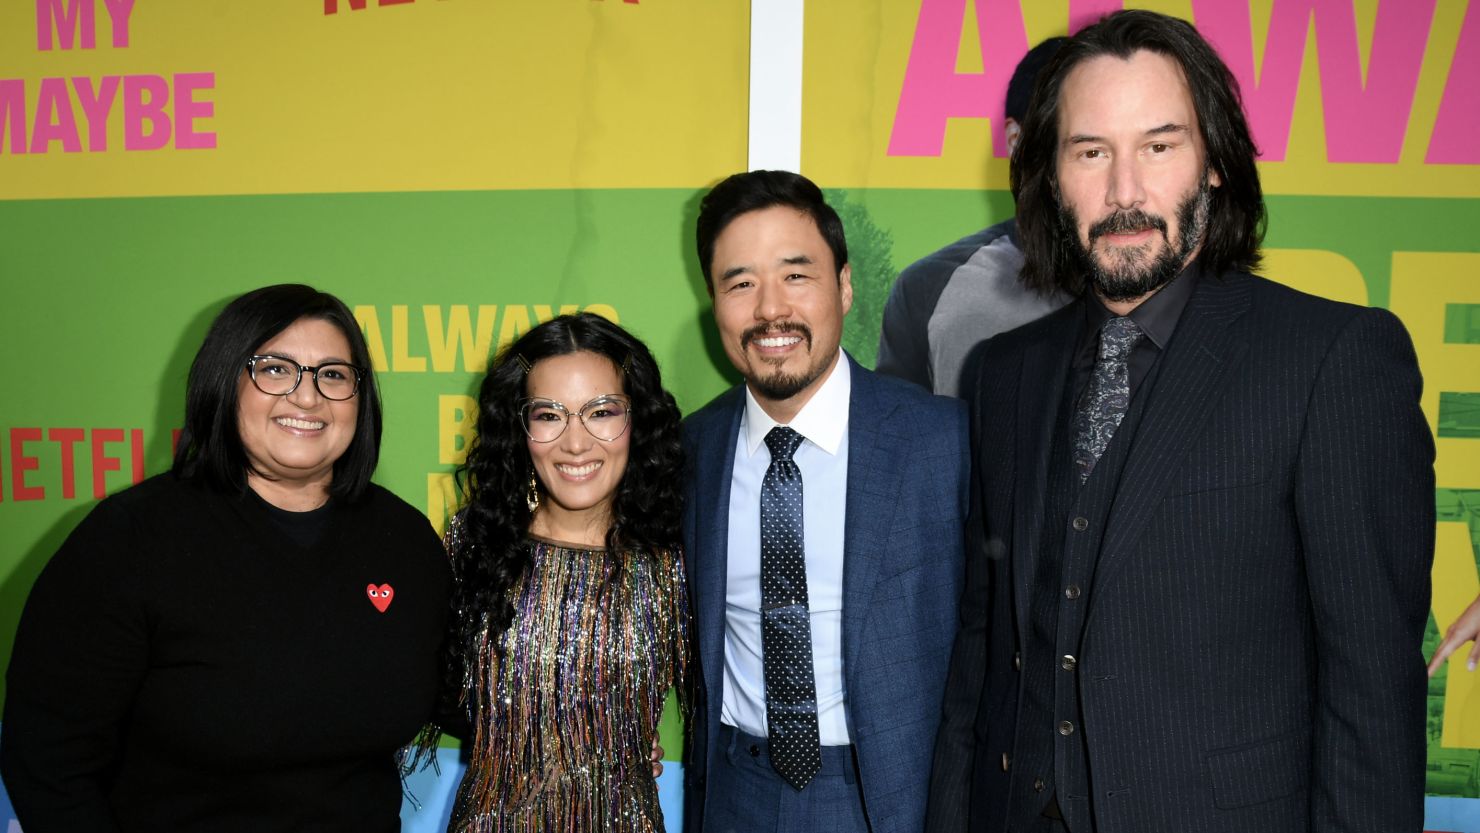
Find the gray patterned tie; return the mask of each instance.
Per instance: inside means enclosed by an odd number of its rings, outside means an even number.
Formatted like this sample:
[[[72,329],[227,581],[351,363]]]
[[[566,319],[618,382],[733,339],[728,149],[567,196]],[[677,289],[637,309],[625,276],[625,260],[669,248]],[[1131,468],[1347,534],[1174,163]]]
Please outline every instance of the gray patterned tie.
[[[772,459],[762,482],[760,515],[761,549],[762,654],[769,743],[772,767],[793,787],[801,791],[820,770],[821,762],[803,539],[802,480],[793,456],[803,437],[788,426],[776,426],[764,438]]]
[[[1101,327],[1098,353],[1089,385],[1074,415],[1073,461],[1082,483],[1087,480],[1128,410],[1130,395],[1128,369],[1128,359],[1137,342],[1144,337],[1144,331],[1129,317],[1114,317]]]

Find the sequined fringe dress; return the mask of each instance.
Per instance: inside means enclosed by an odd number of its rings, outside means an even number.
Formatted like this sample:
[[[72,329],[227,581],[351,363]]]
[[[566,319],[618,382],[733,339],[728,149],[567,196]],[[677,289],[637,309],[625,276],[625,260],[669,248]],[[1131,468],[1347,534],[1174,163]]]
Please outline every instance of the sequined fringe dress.
[[[474,736],[468,746],[470,762],[456,800],[450,830],[459,833],[645,833],[664,829],[655,780],[651,776],[650,749],[669,688],[680,690],[686,664],[687,598],[682,560],[678,552],[610,554],[606,551],[531,540],[532,565],[514,589],[515,613],[509,629],[498,637],[504,653],[501,660],[486,632],[481,641],[471,713]]]

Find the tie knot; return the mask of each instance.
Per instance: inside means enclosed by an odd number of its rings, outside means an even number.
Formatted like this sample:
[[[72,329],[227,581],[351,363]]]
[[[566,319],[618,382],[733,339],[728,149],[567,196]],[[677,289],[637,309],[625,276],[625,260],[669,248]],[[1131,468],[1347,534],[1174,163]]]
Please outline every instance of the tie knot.
[[[768,432],[764,440],[774,461],[790,461],[797,448],[803,440],[802,435],[787,426],[776,426]]]
[[[1124,359],[1137,342],[1144,336],[1144,332],[1136,322],[1128,317],[1121,316],[1109,319],[1102,327],[1098,352],[1101,359]]]

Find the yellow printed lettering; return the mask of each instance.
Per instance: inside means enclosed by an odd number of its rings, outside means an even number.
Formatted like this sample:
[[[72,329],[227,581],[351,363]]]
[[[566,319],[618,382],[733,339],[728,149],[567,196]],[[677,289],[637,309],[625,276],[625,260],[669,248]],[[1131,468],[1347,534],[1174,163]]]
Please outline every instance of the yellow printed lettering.
[[[470,444],[475,437],[478,408],[475,398],[463,395],[442,395],[438,397],[439,453],[439,463],[446,465],[458,465],[464,461]]]
[[[605,304],[588,304],[583,311],[602,316],[613,323],[620,324],[617,312],[613,306]]]
[[[1431,429],[1437,433],[1440,392],[1480,392],[1480,345],[1444,343],[1445,304],[1480,304],[1480,254],[1397,252],[1393,256],[1390,308],[1404,323],[1412,336],[1423,376],[1422,406]],[[1474,439],[1436,436],[1436,485],[1440,488],[1470,489],[1480,486],[1480,442]]]
[[[1321,250],[1282,249],[1265,249],[1261,273],[1300,291],[1334,300],[1365,306],[1370,305],[1365,278],[1355,264],[1345,257],[1334,252]]]
[[[441,315],[442,306],[425,304],[423,312],[432,367],[434,372],[445,373],[454,371],[457,352],[461,348],[463,370],[469,372],[482,372],[486,370],[497,309],[497,305],[479,305],[476,334],[470,318],[470,311],[468,305],[453,305],[449,307],[445,332]]]
[[[371,360],[373,370],[377,372],[384,372],[388,369],[383,336],[376,308],[370,305],[354,306],[353,313],[357,321],[363,330]]]
[[[426,358],[409,354],[408,332],[409,328],[408,305],[392,305],[392,333],[393,355],[392,370],[396,372],[426,372]]]
[[[525,332],[531,328],[529,312],[527,307],[520,305],[505,305],[499,332],[498,349],[501,351]]]

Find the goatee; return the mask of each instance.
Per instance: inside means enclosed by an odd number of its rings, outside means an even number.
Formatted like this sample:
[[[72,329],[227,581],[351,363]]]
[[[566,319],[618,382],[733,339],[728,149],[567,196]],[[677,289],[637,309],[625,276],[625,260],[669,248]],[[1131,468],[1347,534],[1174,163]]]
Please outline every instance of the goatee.
[[[815,381],[820,375],[820,371],[811,367],[806,374],[790,374],[778,369],[768,377],[759,374],[760,368],[752,366],[753,375],[747,376],[746,380],[756,393],[769,400],[777,401],[789,399],[799,393]],[[812,332],[808,326],[799,322],[780,322],[773,324],[761,324],[746,330],[741,336],[742,349],[748,348],[751,342],[758,338],[794,333],[802,338],[810,355],[812,345]]]
[[[1079,239],[1077,218],[1061,199],[1059,211],[1063,232],[1070,239],[1077,260],[1090,285],[1100,297],[1113,302],[1134,300],[1161,288],[1179,274],[1202,242],[1207,228],[1211,198],[1208,174],[1205,170],[1197,189],[1187,195],[1177,207],[1177,240],[1170,240],[1165,218],[1138,209],[1120,210],[1089,226],[1087,248]],[[1159,231],[1164,244],[1154,259],[1149,252],[1155,241],[1138,246],[1112,247],[1102,251],[1103,257],[1097,257],[1094,250],[1095,242],[1104,235],[1130,233],[1148,229]]]

